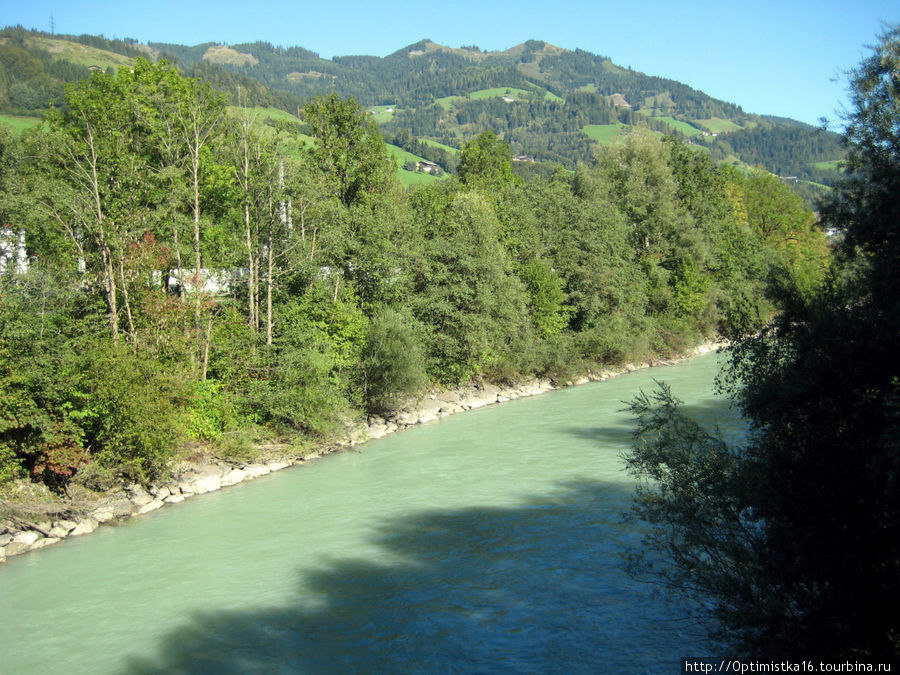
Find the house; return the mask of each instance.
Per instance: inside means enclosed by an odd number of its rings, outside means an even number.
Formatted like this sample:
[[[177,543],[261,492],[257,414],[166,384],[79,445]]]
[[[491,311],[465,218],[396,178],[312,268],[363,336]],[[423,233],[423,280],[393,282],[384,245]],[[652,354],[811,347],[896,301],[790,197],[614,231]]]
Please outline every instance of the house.
[[[423,160],[416,163],[416,170],[426,173],[433,174],[437,174],[442,171],[439,165],[428,161]]]

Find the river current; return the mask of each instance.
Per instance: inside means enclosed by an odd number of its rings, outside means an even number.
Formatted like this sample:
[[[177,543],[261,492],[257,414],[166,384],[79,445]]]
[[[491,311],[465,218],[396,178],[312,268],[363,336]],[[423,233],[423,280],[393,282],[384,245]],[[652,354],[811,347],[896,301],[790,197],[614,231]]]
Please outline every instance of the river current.
[[[623,522],[635,483],[622,469],[621,451],[628,445],[631,427],[622,403],[663,379],[706,425],[740,426],[726,402],[711,393],[719,358],[708,355],[674,366],[644,370],[596,383],[460,414],[235,487],[197,497],[178,505],[13,559],[0,568],[0,672],[7,673],[437,673],[678,673],[680,657],[705,654],[704,629],[689,618],[687,605],[660,597],[654,584],[627,576],[622,557],[640,545],[640,525]]]

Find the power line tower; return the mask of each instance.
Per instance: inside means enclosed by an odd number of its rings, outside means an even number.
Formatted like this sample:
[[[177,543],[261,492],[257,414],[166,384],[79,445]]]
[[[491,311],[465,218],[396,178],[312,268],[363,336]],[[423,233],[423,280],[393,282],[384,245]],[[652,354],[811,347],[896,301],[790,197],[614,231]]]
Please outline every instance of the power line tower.
[[[55,36],[55,21],[53,16],[51,13],[50,20],[51,36]]]

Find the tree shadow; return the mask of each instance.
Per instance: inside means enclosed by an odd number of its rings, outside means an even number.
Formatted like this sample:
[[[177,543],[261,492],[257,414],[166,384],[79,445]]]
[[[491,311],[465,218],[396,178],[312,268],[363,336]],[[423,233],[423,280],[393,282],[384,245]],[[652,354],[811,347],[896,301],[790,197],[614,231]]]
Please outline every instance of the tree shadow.
[[[719,431],[727,442],[737,442],[746,435],[748,425],[737,409],[730,406],[720,398],[711,397],[681,405],[680,410],[688,417],[696,421],[702,428],[711,433]],[[595,442],[600,447],[614,446],[623,449],[631,445],[635,428],[634,421],[623,414],[619,422],[601,427],[582,426],[566,428],[563,432],[575,437]],[[621,401],[621,409],[626,410],[629,402]]]
[[[630,503],[630,485],[580,482],[567,484],[515,507],[428,511],[385,522],[371,536],[385,555],[375,560],[351,559],[330,560],[316,569],[300,569],[296,591],[278,607],[198,613],[160,640],[156,658],[131,657],[126,664],[128,673],[413,672],[517,673],[674,672],[681,656],[698,651],[704,631],[687,619],[688,606],[662,603],[647,585],[625,574],[622,556],[640,543],[640,533],[623,524],[621,516]]]

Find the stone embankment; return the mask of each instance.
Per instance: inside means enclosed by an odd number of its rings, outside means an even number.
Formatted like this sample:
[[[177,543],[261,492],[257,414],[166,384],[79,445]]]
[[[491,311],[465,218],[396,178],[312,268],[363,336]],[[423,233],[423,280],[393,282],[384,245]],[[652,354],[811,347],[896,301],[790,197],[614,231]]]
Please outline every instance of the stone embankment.
[[[559,388],[601,381],[622,373],[659,365],[669,365],[694,355],[715,350],[723,345],[703,345],[681,359],[654,361],[628,365],[620,368],[589,371],[586,375],[568,382],[555,382],[549,379],[535,379],[509,386],[486,384],[433,393],[388,417],[370,417],[365,424],[351,425],[342,439],[313,453],[302,456],[283,456],[271,461],[245,464],[216,460],[201,462],[181,462],[173,465],[170,481],[162,485],[146,487],[130,485],[109,493],[87,504],[67,505],[64,501],[52,515],[41,515],[29,518],[18,516],[0,521],[0,564],[8,557],[46,547],[66,538],[90,533],[103,524],[152,512],[168,504],[179,503],[189,498],[248,481],[341,449],[384,436],[415,425],[428,423],[455,413],[540,394]]]

